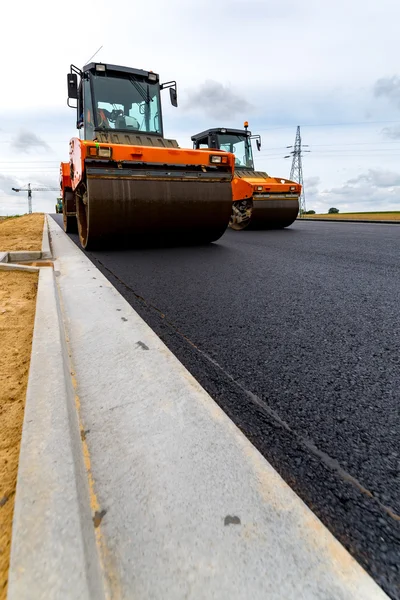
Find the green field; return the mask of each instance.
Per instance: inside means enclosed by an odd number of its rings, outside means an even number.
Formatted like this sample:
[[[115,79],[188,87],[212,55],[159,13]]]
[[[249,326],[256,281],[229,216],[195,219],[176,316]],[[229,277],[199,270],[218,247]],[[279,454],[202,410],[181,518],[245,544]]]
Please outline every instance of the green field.
[[[400,221],[400,211],[377,211],[375,212],[356,212],[348,213],[326,214],[303,215],[301,218],[308,219],[306,218],[317,219],[329,219],[338,220],[342,219],[367,220],[377,221],[376,220]]]

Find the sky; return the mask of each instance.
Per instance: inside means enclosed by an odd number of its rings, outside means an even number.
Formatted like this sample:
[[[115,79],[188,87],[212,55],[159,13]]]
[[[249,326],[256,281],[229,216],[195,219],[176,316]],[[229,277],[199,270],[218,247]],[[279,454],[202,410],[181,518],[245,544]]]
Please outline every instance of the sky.
[[[334,206],[342,212],[371,210],[400,210],[400,37],[398,31],[400,4],[397,0],[308,0],[304,4],[298,0],[204,0],[200,3],[186,0],[154,0],[150,3],[133,0],[120,0],[116,5],[100,0],[95,5],[71,0],[66,11],[47,0],[33,2],[7,3],[2,9],[2,22],[14,25],[3,29],[0,37],[2,90],[0,105],[0,215],[27,213],[27,194],[11,192],[11,187],[59,187],[59,162],[68,160],[68,140],[76,135],[74,111],[66,106],[66,77],[71,63],[82,67],[101,46],[95,60],[159,72],[161,81],[177,80],[179,108],[170,106],[168,92],[163,92],[164,130],[166,137],[176,139],[181,147],[191,147],[190,135],[215,126],[241,128],[244,120],[249,121],[251,131],[262,135],[262,149],[255,153],[256,168],[278,177],[290,177],[291,159],[286,157],[295,138],[296,128],[300,124],[304,147],[303,170],[307,209],[323,212]],[[33,211],[53,212],[58,191],[33,192]]]

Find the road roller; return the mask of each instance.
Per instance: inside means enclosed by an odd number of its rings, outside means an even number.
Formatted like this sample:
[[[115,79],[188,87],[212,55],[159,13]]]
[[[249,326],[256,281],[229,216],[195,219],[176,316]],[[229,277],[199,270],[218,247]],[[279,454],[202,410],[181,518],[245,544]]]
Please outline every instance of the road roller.
[[[80,69],[72,64],[68,76],[68,105],[77,111],[76,125],[80,136],[72,138],[69,145],[69,162],[61,163],[60,180],[63,199],[63,221],[66,232],[78,232],[83,249],[111,248],[117,245],[201,244],[213,242],[220,238],[229,225],[232,201],[232,183],[235,167],[235,154],[217,150],[181,149],[176,140],[164,138],[161,99],[161,91],[169,89],[171,105],[177,107],[177,88],[175,80],[160,84],[159,75],[154,72],[102,63],[91,63]]]
[[[222,150],[235,154],[235,170],[232,182],[232,210],[229,227],[235,230],[250,229],[272,229],[288,227],[295,221],[299,211],[299,199],[301,192],[301,185],[288,179],[272,177],[265,172],[255,171],[253,157],[251,140],[255,140],[257,149],[261,150],[261,136],[252,134],[248,129],[248,124],[246,120],[243,130],[226,128],[215,128],[204,131],[191,137],[194,149],[203,149]]]
[[[55,207],[56,213],[61,214],[62,212],[62,197],[58,197],[57,200]]]

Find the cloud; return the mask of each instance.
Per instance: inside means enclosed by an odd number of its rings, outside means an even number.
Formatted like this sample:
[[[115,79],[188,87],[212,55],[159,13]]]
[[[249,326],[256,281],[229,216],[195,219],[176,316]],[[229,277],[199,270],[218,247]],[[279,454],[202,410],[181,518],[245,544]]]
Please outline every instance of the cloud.
[[[392,127],[387,127],[383,129],[381,133],[385,136],[387,137],[395,140],[400,139],[400,126],[394,126]]]
[[[320,183],[320,177],[316,176],[312,176],[314,177],[309,177],[304,179],[304,188],[307,192],[307,194],[311,194],[310,195],[318,193],[318,186]]]
[[[369,169],[367,173],[362,174],[353,179],[349,179],[347,183],[351,185],[363,184],[366,183],[372,186],[380,188],[388,188],[393,187],[400,186],[400,173],[393,172],[385,170]]]
[[[18,194],[12,191],[13,186],[17,188],[20,186],[20,182],[15,178],[13,176],[0,174],[0,215],[22,214],[27,211],[27,199],[26,194]]]
[[[10,194],[11,192],[12,187],[19,187],[19,182],[14,177],[0,174],[0,190],[7,194]]]
[[[184,107],[190,110],[200,108],[209,116],[218,119],[230,119],[238,114],[242,114],[251,108],[250,103],[243,97],[237,94],[228,87],[219,82],[212,80],[207,80],[195,90],[192,89],[187,91],[188,98]]]
[[[21,151],[25,153],[29,153],[31,149],[39,148],[40,147],[46,150],[51,150],[49,145],[43,140],[34,133],[27,130],[23,130],[12,140],[11,145],[13,149]]]
[[[400,77],[396,75],[394,76],[377,80],[374,86],[374,92],[375,96],[380,97],[385,97],[389,99],[396,107],[400,109]]]
[[[55,187],[58,188],[59,184],[57,175],[46,175],[40,174],[39,178],[37,173],[32,172],[32,173],[27,172],[26,174],[17,178],[10,175],[6,175],[0,174],[0,191],[7,195],[14,197],[15,195],[11,188],[24,188],[27,186],[27,182],[30,182],[32,188],[38,187],[45,188],[51,188]],[[35,192],[35,194],[40,194],[39,192]]]
[[[17,179],[11,175],[4,175],[0,174],[0,215],[26,214],[28,206],[27,192],[16,193],[12,191],[12,188],[25,188],[27,183],[30,182],[33,189],[32,198],[33,202],[33,212],[54,212],[55,199],[58,195],[58,191],[52,191],[38,192],[34,190],[37,187],[53,187],[58,188],[58,177],[49,175],[49,176],[41,174],[27,173]]]
[[[339,208],[341,212],[388,210],[397,210],[400,202],[400,174],[386,170],[370,169],[368,171],[346,181],[343,185],[320,191],[317,187],[318,183],[311,181],[319,178],[310,178],[305,181],[305,190],[308,209],[312,208],[317,212],[326,213],[329,208],[333,206]],[[307,181],[312,183],[307,188]]]

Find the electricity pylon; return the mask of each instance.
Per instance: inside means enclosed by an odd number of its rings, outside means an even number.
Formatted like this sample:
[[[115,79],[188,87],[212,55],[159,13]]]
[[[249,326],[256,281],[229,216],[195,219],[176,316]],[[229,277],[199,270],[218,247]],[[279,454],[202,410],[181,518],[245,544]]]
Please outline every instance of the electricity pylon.
[[[290,180],[297,182],[302,186],[301,194],[299,200],[299,210],[300,218],[306,211],[306,204],[304,184],[303,178],[302,159],[303,152],[311,152],[308,150],[303,151],[303,148],[309,146],[302,144],[302,138],[301,140],[300,126],[297,126],[295,144],[287,147],[288,148],[294,148],[285,158],[290,158],[292,155],[292,162],[290,174]]]

